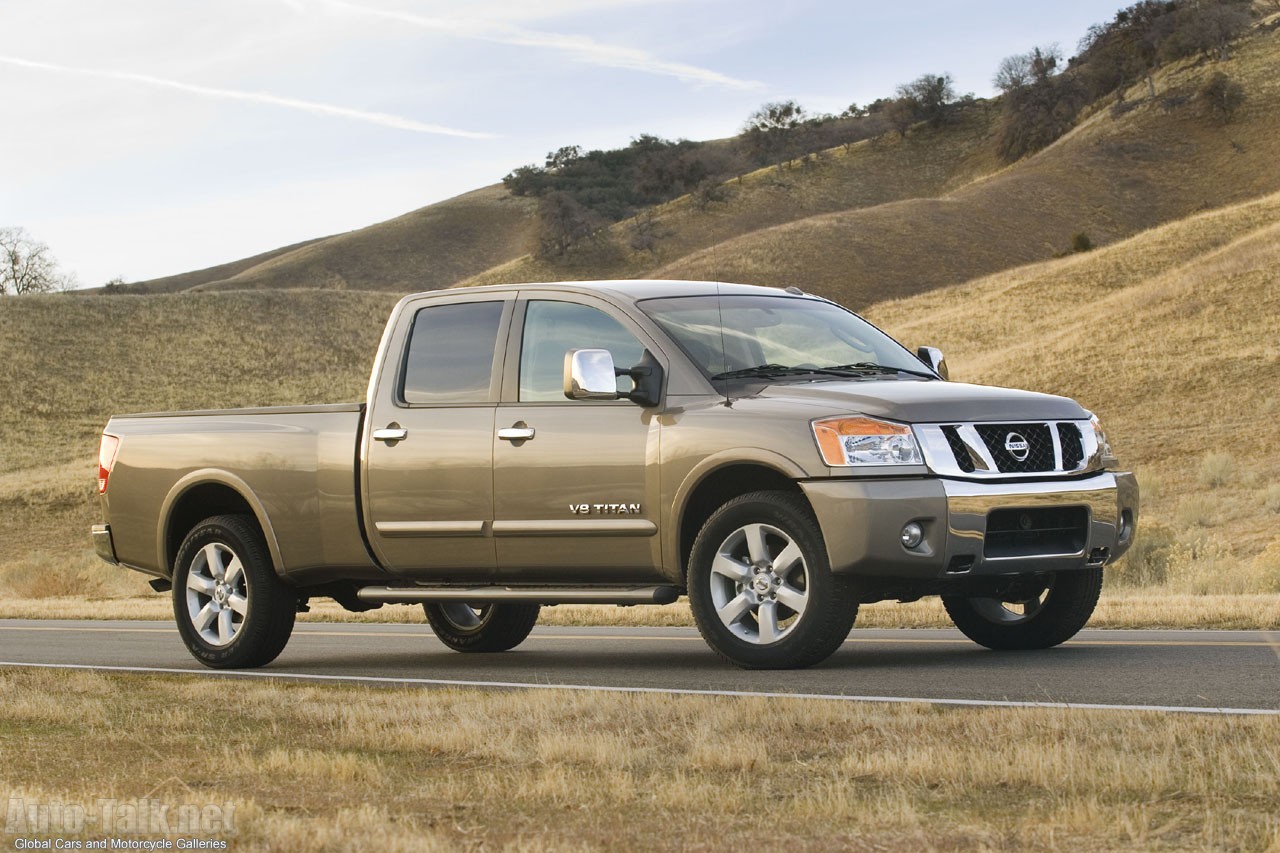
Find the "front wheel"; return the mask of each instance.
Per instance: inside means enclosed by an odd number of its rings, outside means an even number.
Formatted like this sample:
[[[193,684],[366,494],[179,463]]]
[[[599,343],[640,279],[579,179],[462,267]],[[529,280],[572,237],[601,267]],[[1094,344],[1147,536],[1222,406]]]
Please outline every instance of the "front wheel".
[[[239,515],[223,515],[204,520],[189,532],[176,556],[172,590],[174,611],[179,632],[193,657],[210,668],[251,668],[268,664],[282,652],[291,634],[297,611],[297,594],[276,576],[265,542],[252,518]]]
[[[489,604],[478,606],[460,602],[442,602],[438,603],[424,603],[423,608],[429,624],[439,640],[453,650],[463,652],[500,652],[510,650],[525,640],[531,632],[539,616],[540,606],[536,604]]]
[[[788,492],[756,492],[731,500],[714,513],[697,536],[691,555],[688,574],[688,592],[694,618],[705,641],[726,661],[748,669],[783,669],[807,667],[826,659],[845,641],[854,622],[858,610],[852,579],[832,574],[820,528],[803,499]]]
[[[1068,640],[1084,627],[1096,607],[1102,586],[1102,569],[1098,567],[1044,575],[1042,580],[1013,594],[1000,597],[942,596],[944,607],[958,629],[976,643],[995,650],[1026,650],[1051,648]]]

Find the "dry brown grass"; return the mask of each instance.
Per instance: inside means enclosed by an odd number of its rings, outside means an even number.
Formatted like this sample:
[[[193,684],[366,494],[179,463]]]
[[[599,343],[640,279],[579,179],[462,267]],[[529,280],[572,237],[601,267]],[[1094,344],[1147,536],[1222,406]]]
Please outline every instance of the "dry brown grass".
[[[1096,245],[1110,243],[1159,224],[1280,189],[1280,138],[1275,119],[1280,113],[1279,54],[1273,33],[1258,30],[1225,62],[1181,62],[1162,69],[1155,78],[1161,95],[1195,93],[1207,76],[1220,70],[1242,82],[1248,94],[1247,106],[1227,127],[1207,123],[1193,104],[1169,111],[1146,101],[1145,83],[1125,95],[1140,107],[1117,117],[1103,103],[1074,130],[1045,151],[1002,170],[990,154],[993,108],[973,110],[960,128],[940,131],[917,128],[904,140],[860,144],[848,152],[836,148],[809,171],[766,169],[728,185],[729,201],[700,212],[685,198],[657,210],[657,220],[668,233],[655,256],[623,250],[626,222],[618,226],[607,250],[584,253],[575,263],[557,266],[522,258],[470,279],[467,284],[503,281],[635,276],[701,279],[800,286],[857,308],[959,282],[1065,252],[1074,233],[1085,231]]]
[[[0,734],[5,750],[0,786],[23,799],[94,806],[98,797],[157,798],[168,804],[233,803],[236,849],[729,849],[767,842],[797,849],[1176,850],[1207,849],[1264,850],[1280,844],[1280,720],[1062,710],[947,709],[818,701],[603,695],[552,691],[406,690],[11,670],[0,674]],[[67,744],[81,745],[69,761]]]
[[[394,291],[404,293],[442,288],[525,253],[534,225],[532,200],[513,197],[497,184],[458,196],[358,230],[309,241],[217,267],[140,283],[148,292],[172,292],[182,290],[313,288]]]
[[[464,286],[505,282],[646,277],[666,265],[734,238],[820,214],[874,207],[910,198],[937,196],[998,168],[989,145],[997,108],[981,102],[964,112],[956,123],[943,129],[919,128],[905,141],[894,136],[822,152],[817,158],[761,169],[725,183],[726,201],[700,207],[689,195],[652,209],[655,232],[661,235],[653,254],[621,248],[628,245],[629,221],[613,226],[602,245],[567,261],[554,264],[525,255],[463,281]]]
[[[1274,510],[1268,507],[1269,490],[1280,478],[1280,426],[1274,389],[1280,387],[1280,293],[1274,285],[1280,269],[1280,193],[1157,228],[1089,254],[1032,265],[907,300],[882,304],[869,311],[871,318],[910,344],[934,343],[946,349],[955,379],[1021,387],[1071,396],[1099,414],[1123,463],[1138,470],[1145,486],[1138,546],[1130,558],[1154,563],[1134,572],[1141,584],[1166,578],[1173,590],[1280,592],[1280,575],[1253,558],[1277,538]],[[1144,539],[1153,533],[1161,545],[1153,549]]]
[[[1259,35],[1247,42],[1230,62],[1211,66],[1183,63],[1162,71],[1157,80],[1162,92],[1195,91],[1205,76],[1219,69],[1242,81],[1249,93],[1250,112],[1226,128],[1210,125],[1191,107],[1165,114],[1152,103],[1118,118],[1102,109],[1044,152],[935,199],[916,199],[874,208],[821,215],[731,239],[654,271],[654,277],[703,278],[780,285],[796,284],[857,308],[981,276],[1022,263],[1046,259],[1069,248],[1072,233],[1086,232],[1096,245],[1110,243],[1157,224],[1280,189],[1280,140],[1274,121],[1280,110],[1280,88],[1275,83],[1280,57],[1273,35]]]
[[[112,413],[248,405],[319,403],[362,400],[375,347],[395,297],[391,295],[310,291],[101,297],[46,296],[0,299],[0,443],[0,568],[59,559],[77,565],[87,545],[88,526],[99,518],[93,490],[98,436]]]

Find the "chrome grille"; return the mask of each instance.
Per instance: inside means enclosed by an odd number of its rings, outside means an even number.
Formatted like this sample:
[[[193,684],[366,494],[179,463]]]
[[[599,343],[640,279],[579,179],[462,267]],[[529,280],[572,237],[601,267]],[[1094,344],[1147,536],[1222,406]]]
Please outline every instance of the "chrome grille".
[[[1021,478],[1071,475],[1099,469],[1101,465],[1096,437],[1087,420],[1016,422],[985,422],[918,424],[913,427],[928,466],[937,474],[968,479],[997,478]]]
[[[967,446],[959,435],[956,425],[945,425],[941,429],[961,470],[967,473],[973,472],[976,466]]]
[[[1057,423],[1057,428],[1062,454],[1062,467],[1066,470],[1073,470],[1081,466],[1085,456],[1079,426],[1073,423]]]
[[[1012,424],[976,424],[975,428],[994,459],[998,470],[1002,472],[1017,473],[1048,472],[1058,470],[1053,439],[1048,425],[1044,423],[1016,423]],[[1019,452],[1009,449],[1014,441],[1027,446]]]

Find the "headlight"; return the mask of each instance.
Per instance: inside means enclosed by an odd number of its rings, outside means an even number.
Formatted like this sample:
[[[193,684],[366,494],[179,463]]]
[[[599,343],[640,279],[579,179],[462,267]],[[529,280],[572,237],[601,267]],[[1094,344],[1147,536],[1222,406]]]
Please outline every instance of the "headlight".
[[[864,417],[828,417],[811,423],[822,456],[827,465],[837,467],[868,465],[923,464],[922,454],[910,426]]]
[[[1101,457],[1105,459],[1114,459],[1114,455],[1108,441],[1099,419],[1096,415],[1091,414],[1090,421],[1100,452]]]

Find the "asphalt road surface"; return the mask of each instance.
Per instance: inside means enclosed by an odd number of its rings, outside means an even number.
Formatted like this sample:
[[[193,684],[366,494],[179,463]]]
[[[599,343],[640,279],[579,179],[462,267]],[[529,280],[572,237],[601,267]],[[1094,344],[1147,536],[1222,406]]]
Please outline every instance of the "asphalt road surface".
[[[515,651],[491,655],[455,653],[438,643],[426,625],[400,625],[299,623],[285,652],[271,665],[251,674],[286,679],[413,685],[471,684],[503,688],[540,687],[690,693],[767,693],[888,701],[918,700],[951,704],[1061,704],[1280,713],[1280,632],[1220,631],[1085,631],[1059,648],[1034,652],[991,652],[972,643],[954,630],[854,630],[848,642],[826,663],[801,671],[749,672],[723,665],[692,628],[540,627]],[[191,672],[212,677],[228,677],[200,666],[188,655],[172,623],[155,622],[0,620],[0,666],[52,665],[57,667]]]

